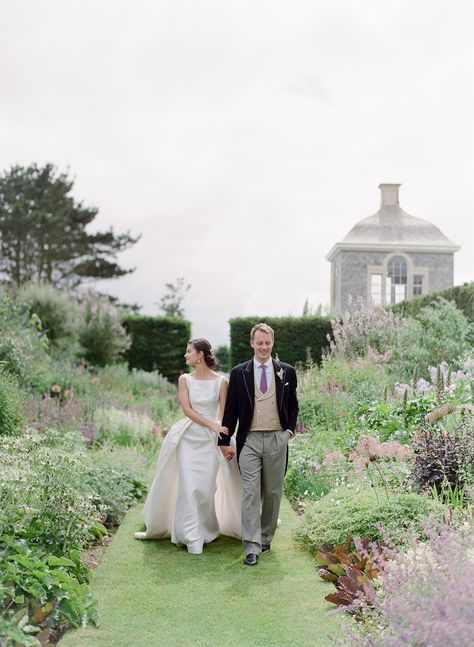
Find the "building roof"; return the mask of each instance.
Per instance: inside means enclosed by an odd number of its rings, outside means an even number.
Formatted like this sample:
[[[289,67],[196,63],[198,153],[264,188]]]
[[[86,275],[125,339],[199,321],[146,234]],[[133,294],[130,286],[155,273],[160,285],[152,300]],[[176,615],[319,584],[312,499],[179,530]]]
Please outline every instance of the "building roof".
[[[448,239],[435,225],[424,219],[413,217],[401,209],[398,202],[398,192],[399,184],[381,184],[381,207],[375,214],[359,221],[350,231],[343,240],[335,244],[326,258],[331,261],[339,250],[375,250],[388,251],[397,249],[404,250],[449,253],[457,251],[460,247]]]

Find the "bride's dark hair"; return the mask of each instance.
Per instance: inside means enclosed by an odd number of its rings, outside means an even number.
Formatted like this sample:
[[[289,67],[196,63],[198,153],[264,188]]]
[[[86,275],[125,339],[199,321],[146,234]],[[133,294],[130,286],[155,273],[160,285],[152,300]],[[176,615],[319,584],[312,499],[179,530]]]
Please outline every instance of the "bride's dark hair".
[[[217,360],[212,351],[211,345],[209,341],[203,338],[197,338],[199,339],[190,340],[189,343],[199,352],[203,352],[205,362],[208,367],[213,368],[217,365]]]

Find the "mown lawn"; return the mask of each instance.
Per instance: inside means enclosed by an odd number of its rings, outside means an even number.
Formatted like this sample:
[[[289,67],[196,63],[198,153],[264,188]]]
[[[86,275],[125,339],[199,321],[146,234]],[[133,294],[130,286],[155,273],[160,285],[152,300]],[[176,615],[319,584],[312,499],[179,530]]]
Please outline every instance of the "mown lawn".
[[[141,505],[133,509],[124,520],[93,579],[92,590],[99,601],[100,629],[91,627],[67,633],[59,643],[59,647],[153,647],[157,646],[190,647],[222,647],[228,645],[247,647],[274,646],[331,647],[330,635],[338,635],[341,619],[326,613],[334,607],[324,600],[324,595],[332,589],[317,577],[311,556],[297,547],[291,538],[291,530],[297,518],[285,500],[280,511],[283,522],[272,545],[272,552],[261,557],[258,567],[245,567],[240,542],[222,537],[206,547],[202,555],[194,556],[166,541],[136,541],[132,533],[142,527],[140,519]]]

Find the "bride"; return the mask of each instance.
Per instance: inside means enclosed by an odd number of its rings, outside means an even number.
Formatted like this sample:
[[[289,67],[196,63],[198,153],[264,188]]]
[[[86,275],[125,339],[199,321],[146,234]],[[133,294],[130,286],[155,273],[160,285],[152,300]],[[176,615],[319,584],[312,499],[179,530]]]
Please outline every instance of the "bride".
[[[217,444],[218,437],[229,432],[217,419],[218,412],[223,413],[228,385],[227,379],[212,370],[217,363],[209,342],[204,339],[195,339],[188,343],[185,355],[186,364],[194,369],[190,374],[182,374],[179,379],[179,398],[185,417],[174,425],[167,434],[160,451],[156,474],[147,497],[142,514],[147,531],[134,533],[137,539],[157,539],[170,537],[173,543],[186,546],[189,553],[202,554],[204,544],[212,542],[220,533],[241,539],[241,524],[240,520],[242,488],[234,449],[225,459]]]

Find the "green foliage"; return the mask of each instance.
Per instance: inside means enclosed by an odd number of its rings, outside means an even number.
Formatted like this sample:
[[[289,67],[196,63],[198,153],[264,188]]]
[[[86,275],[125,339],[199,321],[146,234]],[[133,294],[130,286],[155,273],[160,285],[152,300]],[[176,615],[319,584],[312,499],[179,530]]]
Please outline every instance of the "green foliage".
[[[5,289],[0,289],[0,363],[5,369],[16,377],[24,385],[29,385],[38,371],[44,370],[48,366],[49,358],[47,351],[48,343],[46,337],[40,337],[39,330],[40,320],[35,316],[30,316],[27,306],[17,297]]]
[[[250,345],[250,332],[253,326],[260,322],[265,322],[275,330],[275,338],[274,353],[283,361],[293,365],[298,364],[306,364],[309,348],[313,359],[319,364],[324,350],[328,345],[327,335],[331,332],[330,318],[317,316],[309,316],[307,317],[255,317],[235,318],[230,320],[230,344],[231,366],[247,361],[253,355]]]
[[[391,310],[396,313],[405,316],[416,317],[419,311],[423,308],[437,301],[440,297],[449,302],[454,302],[459,310],[461,310],[470,323],[474,323],[474,282],[465,283],[461,286],[457,286],[450,288],[438,293],[432,293],[407,301],[391,306]]]
[[[50,163],[42,167],[35,164],[27,167],[13,166],[0,176],[0,272],[12,283],[17,286],[31,280],[46,281],[55,285],[75,287],[87,277],[110,278],[121,276],[132,271],[121,268],[115,261],[117,254],[137,242],[138,238],[132,238],[128,233],[116,235],[112,229],[104,232],[88,233],[85,228],[96,218],[98,211],[95,207],[87,208],[75,201],[71,194],[73,182],[65,173],[61,173]]]
[[[84,312],[84,325],[80,333],[79,341],[84,350],[81,354],[88,363],[97,366],[103,366],[114,363],[120,360],[124,352],[129,348],[131,340],[121,322],[121,311],[111,303],[109,299],[90,290],[82,305]]]
[[[179,375],[186,370],[186,365],[183,357],[187,344],[191,337],[191,326],[189,321],[162,317],[132,316],[126,316],[123,320],[124,327],[131,336],[132,340],[130,347],[125,354],[125,358],[128,362],[130,367],[150,371],[158,370],[164,377],[173,382],[177,382]]]
[[[11,646],[16,645],[33,646],[49,643],[49,639],[53,636],[52,630],[59,625],[79,627],[91,622],[98,626],[97,603],[92,597],[87,585],[90,573],[80,560],[80,556],[78,550],[71,550],[69,556],[54,557],[40,547],[29,545],[23,540],[14,539],[11,535],[0,535],[0,559],[2,566],[0,573],[0,635],[2,639],[2,645]]]
[[[384,391],[392,383],[392,379],[382,365],[372,360],[361,359],[350,361],[338,356],[330,355],[323,358],[321,367],[313,366],[300,374],[298,378],[298,390],[300,405],[300,420],[305,430],[317,435],[319,447],[329,451],[341,446],[347,447],[347,426],[353,412],[364,402],[383,397]]]
[[[359,406],[350,417],[348,423],[346,431],[345,447],[352,447],[362,435],[376,435],[381,442],[393,440],[403,443],[409,442],[427,414],[435,408],[437,404],[433,396],[426,397],[417,396],[410,399],[395,399],[378,400]]]
[[[473,326],[462,312],[456,306],[454,302],[439,297],[428,305],[420,309],[415,316],[417,321],[421,324],[424,333],[417,339],[422,353],[420,359],[421,365],[437,366],[444,361],[454,367],[458,367],[461,358],[472,345]]]
[[[48,446],[46,438],[32,431],[20,438],[6,437],[0,439],[0,459],[1,469],[0,490],[3,514],[2,522],[4,533],[11,534],[43,547],[51,554],[61,555],[72,548],[80,547],[106,532],[102,525],[102,512],[95,496],[84,490],[84,468],[87,463],[84,453],[78,449],[72,452],[69,446]]]
[[[141,369],[133,369],[129,370],[126,364],[108,365],[100,370],[93,379],[95,388],[100,389],[103,395],[109,395],[102,398],[103,405],[117,406],[123,408],[138,409],[149,416],[161,428],[167,428],[174,422],[177,402],[177,391],[176,386],[167,381],[158,371],[145,371]]]
[[[82,314],[77,299],[65,290],[60,290],[47,283],[41,282],[30,282],[23,285],[19,291],[19,296],[28,306],[31,315],[36,314],[41,321],[42,331],[48,338],[50,351],[57,358],[74,358],[79,348],[79,336]]]
[[[100,504],[103,522],[106,527],[110,527],[118,525],[128,510],[146,491],[146,482],[145,464],[140,455],[132,449],[114,448],[101,449],[89,452],[89,460],[84,473],[84,480],[87,491],[92,491]]]
[[[228,346],[221,345],[214,349],[214,354],[218,361],[217,370],[224,372],[229,372],[231,368],[230,361],[230,350]]]
[[[418,536],[422,536],[424,519],[430,512],[440,515],[448,509],[441,504],[425,496],[412,493],[390,493],[388,499],[384,488],[364,488],[353,486],[343,486],[331,492],[318,501],[309,504],[304,513],[303,522],[296,535],[299,542],[310,551],[315,552],[326,542],[338,545],[344,543],[349,536],[378,541],[382,539],[379,524],[383,525],[387,533],[396,544],[403,543],[411,532]]]
[[[61,361],[55,360],[36,372],[32,385],[33,391],[43,396],[48,393],[51,394],[52,387],[57,384],[60,388],[60,392],[63,396],[70,392],[77,396],[93,395],[94,391],[93,374],[83,365],[75,366],[67,361]]]
[[[93,438],[94,444],[110,446],[127,447],[138,447],[145,448],[151,445],[153,449],[156,449],[156,437],[153,432],[154,430],[154,422],[148,415],[141,415],[136,412],[126,411],[117,408],[99,409],[95,410],[93,421],[94,431]]]
[[[24,397],[16,381],[13,377],[0,367],[0,435],[15,435],[21,432],[26,419],[24,405]]]

